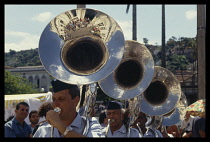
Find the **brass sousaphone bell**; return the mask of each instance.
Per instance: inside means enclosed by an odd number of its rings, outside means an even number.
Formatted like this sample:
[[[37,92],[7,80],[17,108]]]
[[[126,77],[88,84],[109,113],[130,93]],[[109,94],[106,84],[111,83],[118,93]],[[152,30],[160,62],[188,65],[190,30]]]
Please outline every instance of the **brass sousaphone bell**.
[[[188,105],[187,99],[184,93],[182,92],[181,94],[181,98],[180,99],[176,105],[176,106],[172,111],[167,114],[163,115],[162,125],[165,126],[171,126],[176,124],[183,120],[184,120],[185,115],[186,113],[186,109]]]
[[[159,115],[163,115],[168,113],[173,110],[180,99],[181,95],[181,87],[179,82],[175,75],[171,72],[165,68],[157,66],[155,66],[154,71],[154,76],[151,83],[148,88],[147,88],[143,94],[143,97],[141,103],[141,111],[147,114],[154,116]]]
[[[80,99],[80,103],[78,103],[77,112],[79,108],[84,108],[84,113],[86,125],[82,134],[86,135],[88,131],[89,127],[88,115],[89,111],[89,107],[95,103],[96,94],[97,90],[96,82],[104,78],[114,71],[119,64],[122,58],[124,52],[125,44],[124,36],[122,31],[120,27],[116,21],[112,18],[106,14],[100,11],[94,9],[84,8],[79,8],[64,12],[52,19],[46,27],[42,33],[39,44],[39,56],[43,65],[48,73],[57,79],[65,83],[78,85],[82,91],[82,85],[87,85],[87,90],[85,93],[85,107],[81,106],[81,96]],[[50,136],[53,136],[52,132]]]
[[[152,56],[150,52],[147,48],[147,47],[140,43],[136,41],[130,40],[126,40],[125,43],[125,49],[123,57],[118,67],[108,76],[99,82],[99,85],[104,92],[106,94],[112,98],[120,100],[126,100],[131,99],[144,92],[150,83],[153,77],[154,69],[154,61]]]
[[[114,71],[119,64],[122,58],[125,44],[123,32],[117,22],[112,18],[106,14],[100,11],[92,9],[86,8],[80,8],[67,11],[57,16],[53,19],[49,23],[44,30],[41,36],[39,44],[39,54],[41,61],[47,72],[57,79],[66,83],[80,85],[95,83],[104,78]]]

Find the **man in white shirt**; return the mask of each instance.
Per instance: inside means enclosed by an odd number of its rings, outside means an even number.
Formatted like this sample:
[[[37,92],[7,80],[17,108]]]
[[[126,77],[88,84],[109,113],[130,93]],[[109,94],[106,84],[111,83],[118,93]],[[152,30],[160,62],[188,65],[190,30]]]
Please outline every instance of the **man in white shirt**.
[[[181,133],[181,137],[191,137],[192,135],[192,127],[194,116],[190,115],[192,113],[190,111],[186,111],[186,114],[184,119],[181,123],[180,131]]]
[[[128,130],[123,123],[124,115],[124,110],[121,103],[117,101],[111,101],[110,103],[109,101],[106,112],[107,119],[108,117],[109,122],[108,126],[103,129],[102,132],[102,137],[137,137],[137,138],[141,137],[141,136],[138,131],[138,130],[134,128],[130,128],[129,126]]]
[[[100,125],[97,120],[96,118],[90,118],[90,120],[86,121],[86,118],[82,116],[76,111],[76,107],[80,99],[80,94],[78,86],[76,85],[67,84],[56,79],[51,82],[53,88],[52,105],[53,108],[59,107],[61,110],[60,114],[57,112],[53,110],[49,110],[46,115],[46,117],[47,123],[39,127],[33,137],[99,137],[101,136],[101,132]],[[86,127],[86,122],[89,122],[89,127]],[[85,129],[87,128],[86,134],[84,134],[84,129]],[[51,127],[55,129],[52,131]]]

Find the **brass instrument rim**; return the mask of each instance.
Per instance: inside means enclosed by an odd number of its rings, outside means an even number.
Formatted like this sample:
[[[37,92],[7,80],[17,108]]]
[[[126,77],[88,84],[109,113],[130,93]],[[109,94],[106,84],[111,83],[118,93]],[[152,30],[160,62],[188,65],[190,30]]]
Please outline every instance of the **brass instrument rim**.
[[[137,62],[141,63],[142,67],[144,67],[143,76],[140,82],[130,89],[121,87],[116,81],[114,78],[115,78],[115,69],[110,75],[103,79],[104,80],[99,81],[99,85],[103,92],[109,96],[109,97],[120,100],[125,100],[133,98],[142,93],[148,86],[153,77],[154,71],[154,61],[152,56],[150,52],[147,48],[147,47],[140,43],[136,41],[132,40],[126,40],[125,42],[126,48],[125,46],[125,51],[123,55],[123,57],[119,65],[117,66],[119,67],[121,63],[122,63],[128,59],[132,59],[130,58],[125,57],[125,52],[126,54],[126,55],[130,55],[131,48],[138,50],[136,51],[144,51],[144,53],[141,53],[137,55],[135,55],[139,57]],[[132,54],[136,54],[136,52],[132,52]],[[134,48],[133,44],[134,45],[138,47]],[[137,57],[136,60],[133,56],[133,59],[137,61]]]
[[[106,14],[98,10],[87,8],[81,8],[77,9],[69,10],[58,15],[53,19],[49,23],[45,28],[41,35],[39,43],[39,56],[41,61],[47,72],[55,78],[69,84],[84,85],[93,83],[101,80],[106,77],[113,72],[120,62],[122,58],[125,46],[125,41],[124,36],[122,30],[117,22],[112,18]],[[61,51],[66,42],[69,38],[74,40],[73,35],[69,35],[64,32],[69,30],[59,30],[59,28],[67,28],[66,25],[62,26],[62,24],[70,23],[71,20],[80,19],[86,19],[90,16],[90,24],[86,33],[81,32],[82,28],[87,28],[84,26],[79,29],[74,29],[73,28],[74,32],[79,32],[74,37],[79,37],[90,36],[91,33],[95,37],[101,37],[102,42],[107,48],[102,50],[108,52],[104,57],[105,59],[107,56],[107,61],[104,60],[104,62],[95,68],[91,72],[90,74],[86,73],[86,72],[78,74],[76,71],[70,71],[63,62],[61,58]],[[100,28],[100,26],[105,26],[100,31],[100,32],[94,29],[97,25]],[[89,31],[91,25],[93,26],[93,31]],[[96,23],[97,21],[101,22],[100,24]],[[93,33],[98,32],[100,33]]]
[[[80,75],[86,75],[93,74],[98,71],[106,64],[109,54],[106,47],[103,42],[102,42],[95,36],[83,36],[85,37],[77,38],[69,43],[68,41],[66,42],[65,43],[62,49],[61,50],[61,59],[66,68],[73,73]],[[79,71],[66,63],[67,61],[68,60],[64,57],[68,56],[66,55],[69,51],[70,50],[74,50],[72,49],[77,47],[75,47],[78,43],[80,44],[84,42],[84,41],[86,42],[91,41],[97,42],[93,44],[97,44],[101,45],[96,47],[102,48],[101,49],[101,53],[103,54],[103,56],[101,60],[100,63],[93,68],[89,70],[81,70]],[[81,55],[76,55],[79,56]],[[92,44],[91,42],[90,44]],[[99,50],[98,48],[97,50]]]
[[[148,102],[143,94],[143,97],[141,107],[142,112],[143,112],[150,115],[163,115],[171,111],[175,107],[181,96],[181,87],[179,82],[175,75],[172,72],[165,68],[159,66],[155,66],[154,73],[153,81],[152,82],[155,80],[157,81],[158,80],[162,82],[167,85],[166,88],[168,89],[168,93],[169,93],[167,98],[166,98],[165,102],[162,103],[157,105],[156,103],[156,105],[149,103]]]

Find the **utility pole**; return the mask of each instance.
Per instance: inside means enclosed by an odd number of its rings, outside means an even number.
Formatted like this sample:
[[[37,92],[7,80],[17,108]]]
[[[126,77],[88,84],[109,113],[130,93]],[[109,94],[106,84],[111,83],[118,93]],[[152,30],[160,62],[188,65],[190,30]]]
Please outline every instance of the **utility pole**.
[[[133,19],[133,40],[137,41],[137,28],[136,15],[137,15],[136,12],[136,4],[133,4],[133,17],[132,15]]]
[[[132,40],[138,41],[137,40],[137,26],[136,22],[137,24],[136,19],[136,14],[137,16],[136,11],[136,4],[133,4],[133,8],[132,17],[132,23],[133,21],[132,25],[133,23],[132,32],[133,33]],[[128,4],[126,9],[126,13],[128,13],[130,5],[131,4]]]
[[[86,5],[84,4],[77,4],[77,8],[86,8]]]
[[[166,68],[165,53],[165,6],[163,3],[162,8],[162,61],[161,59],[162,62],[161,63],[162,67]]]
[[[206,96],[206,77],[206,61],[205,52],[206,44],[205,46],[206,38],[206,6],[204,5],[197,5],[197,39],[198,63],[198,99],[204,99]]]

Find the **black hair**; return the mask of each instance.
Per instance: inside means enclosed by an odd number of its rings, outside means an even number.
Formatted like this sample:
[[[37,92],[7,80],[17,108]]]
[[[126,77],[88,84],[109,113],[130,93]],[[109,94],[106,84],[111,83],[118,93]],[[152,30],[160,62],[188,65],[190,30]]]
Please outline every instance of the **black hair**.
[[[29,107],[28,103],[24,102],[19,102],[16,106],[16,110],[19,110],[21,104],[22,105]]]
[[[29,114],[29,118],[31,118],[31,115],[34,113],[38,113],[38,111],[36,110],[32,110]]]

